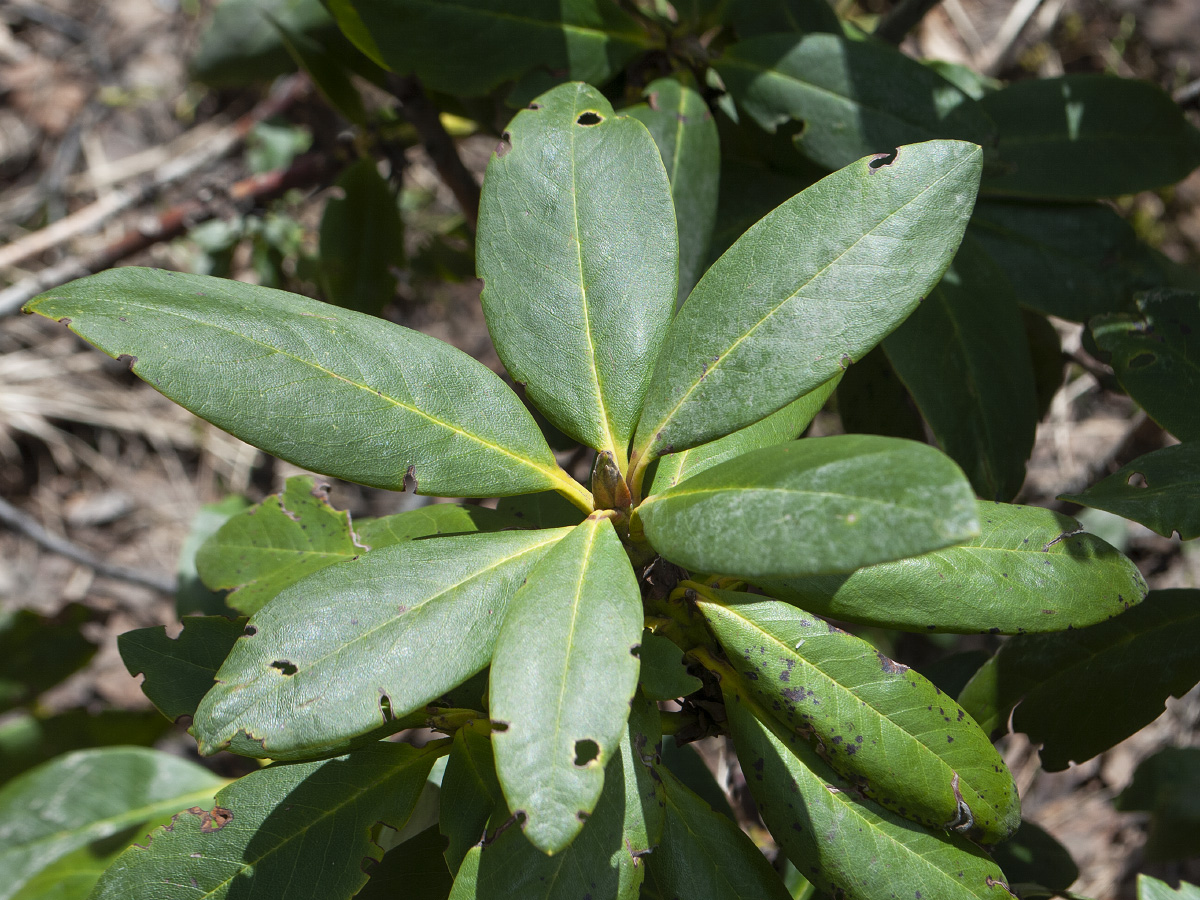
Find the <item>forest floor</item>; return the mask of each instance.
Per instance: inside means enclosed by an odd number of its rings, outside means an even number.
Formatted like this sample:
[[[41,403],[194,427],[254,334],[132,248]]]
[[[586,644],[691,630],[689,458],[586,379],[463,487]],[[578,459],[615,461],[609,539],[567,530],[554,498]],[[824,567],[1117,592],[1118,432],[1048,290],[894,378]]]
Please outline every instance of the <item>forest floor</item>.
[[[200,244],[188,238],[155,240],[155,218],[178,204],[198,201],[216,220],[281,217],[298,248],[309,248],[327,190],[315,181],[268,205],[231,195],[228,187],[252,175],[255,153],[272,153],[272,142],[307,129],[317,150],[336,152],[338,126],[302,82],[288,82],[277,105],[290,127],[246,135],[248,115],[263,119],[265,89],[214,91],[189,82],[187,66],[212,4],[195,0],[129,0],[100,4],[75,0],[0,1],[0,288],[19,284],[52,266],[96,258],[140,233],[140,250],[120,255],[118,262],[191,270],[208,260]],[[186,413],[55,323],[17,314],[0,299],[0,497],[23,516],[98,558],[169,582],[196,510],[231,493],[259,500],[296,471]],[[1007,0],[944,0],[905,43],[910,52],[967,64],[1007,78],[1095,70],[1148,79],[1176,92],[1200,80],[1200,4],[1192,0],[1043,0],[1013,37]],[[1141,732],[1099,757],[1057,774],[1040,771],[1035,749],[1020,734],[1003,738],[1003,749],[1021,790],[1026,814],[1068,845],[1083,874],[1073,890],[1095,900],[1128,900],[1137,871],[1200,882],[1200,862],[1151,865],[1144,862],[1145,818],[1116,812],[1110,801],[1129,781],[1138,762],[1164,746],[1200,746],[1200,693],[1193,691]],[[0,611],[29,608],[51,616],[78,602],[92,610],[87,634],[101,646],[89,667],[42,699],[52,707],[144,709],[148,704],[116,653],[115,636],[128,629],[176,622],[175,605],[162,591],[102,574],[9,528],[0,528]],[[1079,489],[1163,440],[1161,432],[1079,365],[1069,365],[1067,383],[1042,423],[1020,502],[1059,507],[1057,495]],[[438,336],[498,367],[480,311],[477,284],[469,278],[454,283],[404,282],[389,317]],[[1200,176],[1199,172],[1172,190],[1129,197],[1118,205],[1145,237],[1178,262],[1200,265]],[[1091,513],[1085,524],[1134,558],[1153,587],[1200,587],[1200,547],[1183,545],[1117,518]],[[407,152],[404,187],[432,229],[456,215],[455,203],[419,147]],[[335,482],[331,502],[358,515],[400,512],[413,498]],[[9,262],[6,246],[79,216],[100,209],[94,227],[51,238],[39,252]],[[476,135],[462,149],[469,167],[480,175],[495,139]],[[248,281],[260,276],[249,241],[233,251],[230,270]],[[180,158],[199,160],[183,177],[142,190]],[[1067,356],[1079,349],[1080,327],[1058,322]],[[414,247],[427,237],[410,225],[406,240]],[[839,430],[831,413],[818,422],[826,432]]]

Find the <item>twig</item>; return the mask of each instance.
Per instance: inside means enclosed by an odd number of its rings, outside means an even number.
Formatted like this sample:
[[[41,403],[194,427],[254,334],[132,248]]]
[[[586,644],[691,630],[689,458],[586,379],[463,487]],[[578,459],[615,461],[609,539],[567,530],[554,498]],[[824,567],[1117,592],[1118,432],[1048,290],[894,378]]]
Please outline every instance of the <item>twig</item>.
[[[295,75],[279,81],[269,95],[247,114],[186,153],[168,161],[157,168],[146,178],[100,199],[41,229],[0,248],[0,269],[8,268],[28,258],[44,252],[101,226],[114,214],[145,202],[165,186],[188,176],[231,151],[258,123],[279,113],[308,92],[310,84],[306,76]]]
[[[441,123],[438,111],[425,94],[417,78],[388,75],[387,88],[400,102],[402,112],[416,130],[425,149],[443,181],[450,189],[463,212],[471,232],[475,230],[480,199],[480,186],[461,160],[454,142]]]
[[[875,29],[874,36],[889,43],[899,45],[904,38],[940,0],[902,0],[892,8]]]
[[[1175,91],[1172,95],[1172,99],[1179,105],[1186,105],[1190,102],[1200,97],[1200,79],[1196,79]]]
[[[123,566],[108,563],[98,558],[89,551],[60,536],[51,533],[26,513],[0,499],[0,520],[13,530],[31,539],[44,548],[94,570],[98,575],[144,586],[169,595],[176,592],[176,581],[173,577],[159,575]]]
[[[220,213],[225,197],[208,192],[200,197],[180,204],[126,232],[122,237],[85,259],[71,257],[22,280],[0,292],[0,316],[11,314],[36,295],[71,280],[110,268],[121,260],[161,242],[180,236],[196,224],[214,218]],[[325,154],[309,154],[300,157],[287,169],[256,175],[236,183],[228,190],[227,199],[237,202],[252,200],[257,203],[276,197],[291,189],[320,183],[332,173],[332,164]]]

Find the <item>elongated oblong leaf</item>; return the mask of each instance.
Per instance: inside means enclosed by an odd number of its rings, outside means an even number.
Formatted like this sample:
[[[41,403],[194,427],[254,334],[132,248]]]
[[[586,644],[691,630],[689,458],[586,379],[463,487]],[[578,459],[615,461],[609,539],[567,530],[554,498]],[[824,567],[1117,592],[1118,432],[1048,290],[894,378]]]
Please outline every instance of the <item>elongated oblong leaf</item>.
[[[565,84],[541,96],[508,125],[509,151],[489,162],[481,201],[477,266],[484,283],[482,302],[496,350],[515,380],[526,384],[527,395],[557,428],[593,448],[610,451],[623,462],[646,386],[676,303],[678,252],[671,188],[660,155],[646,127],[633,117],[617,115],[602,94],[585,84]]]
[[[351,166],[339,176],[337,184],[344,196],[330,198],[326,203],[321,222],[318,264],[321,284],[326,297],[338,306],[370,314],[379,314],[395,294],[396,280],[391,270],[403,262],[403,229],[396,198],[388,184],[378,173],[373,159],[363,159]]]
[[[435,744],[419,750],[407,745],[382,742],[344,756],[320,762],[273,766],[247,775],[217,793],[212,810],[196,806],[177,816],[171,826],[152,833],[149,848],[133,847],[126,851],[100,880],[92,896],[98,900],[113,900],[152,895],[163,900],[249,896],[272,896],[318,900],[349,900],[367,880],[362,860],[378,861],[383,852],[371,838],[376,821],[398,828],[404,825],[423,789],[429,769],[443,748]]]
[[[752,578],[854,571],[861,566],[910,556],[969,540],[980,532],[971,488],[954,462],[929,446],[910,441],[867,435],[846,435],[791,442],[747,453],[705,471],[644,502],[638,509],[646,535],[653,547],[668,560],[691,570]]]
[[[1171,446],[1143,455],[1080,493],[1062,495],[1060,499],[1107,511],[1138,522],[1166,537],[1177,531],[1182,541],[1200,537],[1200,441]],[[1130,483],[1135,474],[1143,477],[1138,487]]]
[[[1032,452],[1039,414],[1029,345],[1016,297],[993,262],[978,248],[968,231],[957,255],[940,282],[904,323],[882,343],[887,356],[944,450],[964,469],[979,495],[994,500],[1011,501],[1025,480],[1025,464]]]
[[[1091,74],[1072,74],[1055,78],[1022,80],[983,97],[980,103],[999,127],[998,165],[989,169],[982,191],[1025,197],[1079,200],[1119,195],[1163,187],[1185,178],[1200,162],[1200,133],[1187,122],[1180,107],[1157,86],[1138,80]]]
[[[815,885],[847,900],[876,900],[889,895],[957,900],[1008,900],[1013,897],[998,866],[964,837],[932,832],[855,795],[854,786],[837,776],[802,738],[776,731],[755,717],[769,718],[736,691],[725,691],[726,709],[737,752],[762,817],[788,858]]]
[[[466,535],[407,542],[365,554],[357,560],[331,566],[287,589],[254,616],[217,675],[217,683],[197,708],[193,728],[203,753],[211,753],[234,744],[238,751],[273,758],[315,756],[348,745],[352,739],[417,710],[484,668],[491,659],[493,645],[510,599],[538,559],[568,532],[553,530]]]
[[[993,142],[995,127],[979,104],[937,73],[880,42],[851,40],[838,34],[809,33],[805,34],[769,34],[736,43],[714,65],[734,99],[766,130],[771,131],[796,119],[805,124],[795,141],[798,149],[815,162],[830,169],[840,168],[868,153],[889,153],[898,145],[951,137],[987,146]]]
[[[670,183],[678,227],[679,259],[678,301],[682,304],[702,273],[715,224],[719,191],[720,149],[716,124],[702,96],[673,77],[654,80],[643,92],[648,101],[623,111],[645,124],[659,149]]]
[[[467,355],[435,339],[379,319],[281,291],[215,278],[139,268],[118,268],[71,283],[32,300],[26,309],[67,323],[72,330],[113,357],[127,357],[134,372],[175,401],[249,443],[305,468],[377,487],[401,490],[407,477],[419,493],[449,496],[492,496],[561,488],[580,496],[582,489],[560,470],[530,414],[498,377]]]
[[[328,5],[345,33],[371,58],[401,74],[416,74],[429,89],[462,96],[478,96],[535,68],[564,72],[573,79],[601,84],[610,79],[635,54],[648,45],[648,37],[630,17],[609,0],[527,0],[514,6],[510,0],[386,0],[379,2],[360,0],[333,0]]]
[[[21,775],[0,789],[0,869],[5,877],[0,880],[0,898],[12,898],[32,876],[56,860],[99,839],[110,837],[154,818],[210,800],[224,780],[202,767],[167,753],[142,748],[114,747],[81,751],[61,756]]]
[[[1096,624],[1143,600],[1148,588],[1134,564],[1099,537],[1083,532],[1075,519],[1046,509],[978,501],[981,535],[962,545],[860,569],[849,575],[758,582],[769,594],[823,616],[913,631],[1017,634],[1023,632],[1061,631]]]
[[[483,839],[488,821],[497,805],[504,803],[502,792],[496,776],[490,737],[469,726],[456,731],[441,785],[439,813],[439,829],[448,841],[444,854],[450,872],[457,872],[469,850]]]
[[[1042,745],[1041,764],[1050,771],[1064,770],[1071,761],[1082,762],[1118,743],[1161,715],[1167,696],[1182,696],[1200,680],[1200,655],[1194,651],[1200,643],[1200,590],[1163,590],[1151,592],[1144,602],[1113,619],[1088,628],[1054,634],[1022,635],[1010,639],[972,678],[957,699],[986,731],[993,732],[1005,726],[1013,706],[1012,727]]]
[[[972,206],[980,169],[980,148],[960,142],[941,141],[899,148],[894,159],[863,159],[827,177],[780,206],[751,228],[708,270],[672,323],[639,422],[634,446],[641,465],[660,454],[688,449],[749,425],[824,384],[894,329],[938,280],[956,250]]]
[[[1196,399],[1200,394],[1200,293],[1163,290],[1146,293],[1137,298],[1137,313],[1099,316],[1089,324],[1097,345],[1112,356],[1111,363],[1120,383],[1155,421],[1183,441],[1200,440],[1200,416]]]
[[[510,809],[526,814],[522,828],[529,841],[548,854],[563,850],[575,836],[601,796],[605,768],[623,734],[638,676],[637,648],[642,630],[642,607],[636,578],[610,520],[595,513],[544,555],[514,597],[497,639],[490,679],[490,717],[505,727],[493,735],[497,772]]]
[[[776,412],[753,424],[710,443],[659,458],[647,494],[661,493],[693,475],[747,452],[787,442],[799,437],[823,406],[841,379],[840,371],[834,378]]]
[[[779,877],[753,842],[732,820],[716,812],[666,769],[661,767],[656,770],[663,781],[666,804],[662,846],[648,857],[649,876],[657,886],[662,897],[696,900],[787,900],[790,896]]]
[[[785,728],[812,742],[822,759],[876,803],[934,829],[951,828],[984,843],[997,843],[1012,834],[1020,824],[1020,806],[1013,778],[987,736],[957,704],[918,673],[876,652],[868,643],[796,608],[748,594],[704,589],[695,601],[743,681],[742,689]]]

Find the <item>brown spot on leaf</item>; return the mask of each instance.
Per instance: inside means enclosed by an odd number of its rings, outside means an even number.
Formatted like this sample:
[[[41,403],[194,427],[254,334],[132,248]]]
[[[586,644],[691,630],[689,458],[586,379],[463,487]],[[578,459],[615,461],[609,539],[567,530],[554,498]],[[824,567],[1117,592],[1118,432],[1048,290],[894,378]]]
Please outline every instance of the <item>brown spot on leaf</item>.
[[[199,805],[185,810],[189,813],[200,818],[200,831],[207,834],[221,830],[234,819],[234,815],[230,809],[215,805],[211,811],[204,811]]]
[[[122,354],[117,357],[117,361],[126,364],[131,371],[138,361],[136,356],[128,354]]]

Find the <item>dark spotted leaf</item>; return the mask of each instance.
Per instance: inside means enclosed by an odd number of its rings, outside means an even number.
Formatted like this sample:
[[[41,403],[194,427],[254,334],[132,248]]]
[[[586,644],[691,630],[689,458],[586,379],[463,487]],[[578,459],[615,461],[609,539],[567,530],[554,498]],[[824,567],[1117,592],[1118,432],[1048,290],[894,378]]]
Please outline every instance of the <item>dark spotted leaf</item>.
[[[1143,455],[1080,493],[1062,495],[1060,499],[1107,511],[1138,522],[1166,537],[1177,531],[1182,541],[1200,537],[1200,441],[1174,445]]]
[[[794,607],[752,595],[697,587],[696,603],[742,681],[738,690],[749,696],[782,727],[811,742],[822,759],[877,804],[934,829],[952,828],[984,843],[997,843],[1014,832],[1020,821],[1020,805],[1011,775],[986,735],[956,703],[918,673],[876,652],[870,644]]]
[[[797,869],[816,886],[847,900],[872,900],[892,894],[941,900],[1012,900],[999,867],[984,852],[960,836],[926,830],[867,800],[856,798],[854,786],[836,775],[804,740],[773,724],[769,714],[744,696],[723,684],[730,729],[747,777],[747,783],[768,828]]]
[[[28,310],[69,324],[72,330],[113,357],[127,357],[134,372],[175,401],[253,445],[310,470],[396,491],[408,484],[421,493],[444,496],[494,496],[541,490],[563,490],[587,506],[586,491],[558,467],[533,419],[513,392],[485,366],[441,341],[379,319],[282,291],[210,277],[130,267],[106,271],[45,293],[28,304]]]
[[[980,163],[980,148],[959,142],[939,141],[900,148],[896,157],[865,158],[817,183],[767,215],[740,238],[703,277],[671,324],[641,415],[634,444],[636,486],[640,486],[640,472],[654,457],[695,447],[756,422],[829,381],[896,327],[938,280],[956,250],[973,203]],[[778,253],[779,246],[794,246],[794,252]]]
[[[217,683],[198,707],[192,729],[204,753],[234,747],[238,752],[276,759],[319,756],[347,746],[355,739],[424,707],[487,666],[509,600],[540,557],[568,532],[553,530],[473,534],[399,543],[326,568],[289,588],[250,619],[246,635],[238,640],[216,677]]]
[[[1065,200],[1085,200],[1165,187],[1186,177],[1200,162],[1200,134],[1185,118],[1180,107],[1160,88],[1144,81],[1093,74],[1071,74],[1055,78],[1021,80],[982,97],[981,105],[995,122],[999,132],[998,163],[988,169],[982,191],[1013,196]]]
[[[142,690],[160,712],[174,722],[182,716],[192,716],[204,695],[214,686],[215,675],[239,637],[245,633],[246,621],[245,617],[234,620],[218,616],[205,617],[185,617],[183,630],[174,638],[167,636],[165,627],[160,626],[131,630],[118,636],[118,647],[126,667],[132,676],[143,675]]]
[[[426,782],[426,776],[439,753],[445,750],[444,742],[435,742],[420,750],[407,745],[381,742],[344,756],[318,762],[274,765],[247,775],[218,792],[211,810],[197,804],[176,817],[171,827],[153,831],[148,848],[131,847],[103,875],[92,896],[98,900],[125,900],[150,893],[163,900],[267,895],[312,900],[349,900],[368,880],[361,863],[379,860],[383,852],[371,837],[376,821],[398,829],[406,823]]]
[[[753,579],[848,571],[876,562],[898,559],[968,540],[978,534],[975,502],[969,485],[956,465],[932,447],[914,442],[868,435],[847,435],[790,442],[747,453],[708,469],[645,501],[638,509],[649,543],[668,560],[693,571],[712,572]]]
[[[1168,696],[1182,696],[1200,680],[1200,656],[1194,650],[1200,643],[1200,590],[1162,590],[1151,592],[1143,603],[1112,619],[1090,627],[1052,634],[1020,635],[1009,640],[971,679],[957,699],[989,734],[1004,728],[1012,711],[1012,727],[1041,745],[1042,766],[1052,772],[1066,768],[1071,761],[1083,762],[1128,737],[1161,714]]]
[[[55,861],[98,840],[122,834],[148,821],[209,801],[225,781],[202,767],[169,754],[142,748],[112,747],[66,754],[27,772],[0,788],[0,870],[6,875],[0,882],[0,898],[11,899],[35,875]]]
[[[510,809],[524,813],[523,832],[532,844],[547,853],[558,853],[571,843],[600,798],[606,764],[616,753],[637,684],[639,659],[634,655],[641,636],[643,614],[637,580],[610,520],[595,513],[545,554],[516,593],[497,637],[490,678],[489,716],[501,727],[493,736],[497,773]]]
[[[1141,601],[1148,588],[1134,564],[1102,539],[1083,531],[1076,520],[1046,509],[978,501],[981,535],[962,545],[860,569],[848,575],[757,582],[773,596],[823,616],[913,631],[982,632],[1011,634],[1080,628],[1102,621]]]

